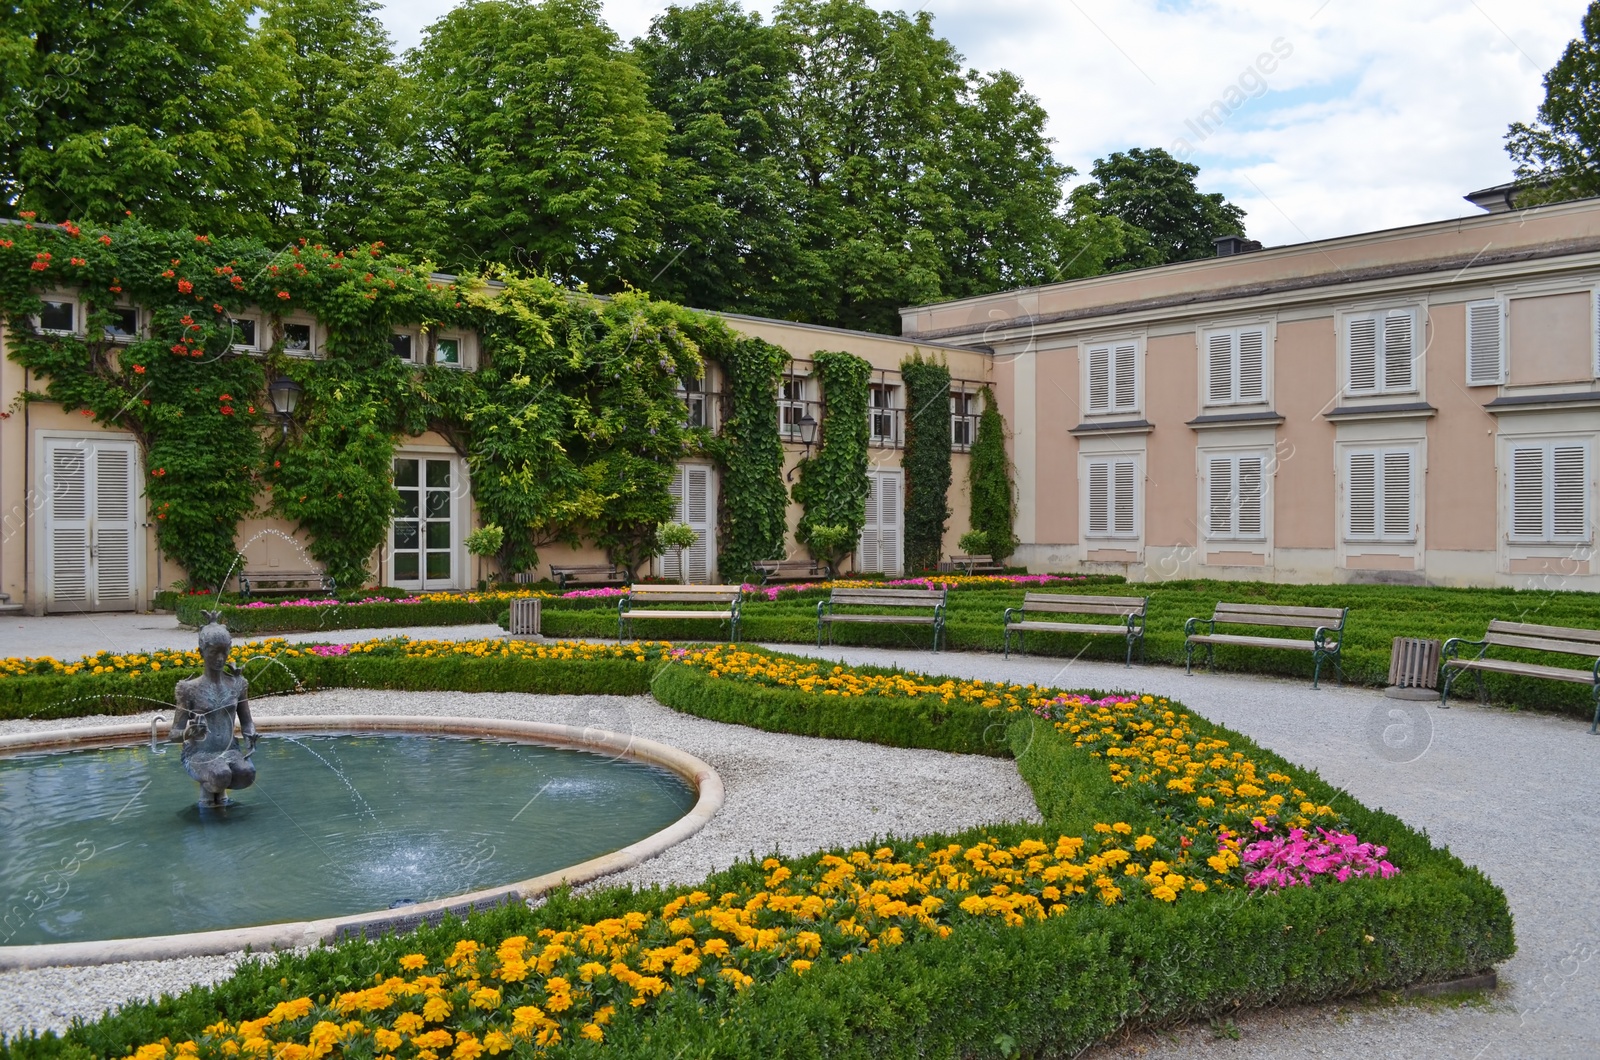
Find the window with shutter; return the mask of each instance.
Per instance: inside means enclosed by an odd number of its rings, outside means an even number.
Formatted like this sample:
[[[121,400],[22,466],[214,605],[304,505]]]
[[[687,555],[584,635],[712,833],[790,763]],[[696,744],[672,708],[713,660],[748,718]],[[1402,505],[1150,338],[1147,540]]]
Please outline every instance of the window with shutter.
[[[674,520],[687,525],[696,532],[696,542],[686,549],[670,549],[658,559],[658,569],[664,578],[695,584],[707,583],[715,566],[711,495],[712,486],[711,469],[701,465],[678,465],[669,488],[674,501]]]
[[[1468,386],[1499,385],[1505,380],[1504,328],[1502,305],[1497,301],[1469,303],[1466,308],[1467,320],[1467,354],[1466,377]]]
[[[1136,378],[1137,358],[1137,348],[1133,343],[1116,346],[1114,353],[1115,383],[1114,399],[1116,411],[1132,411],[1138,407]]]
[[[1267,334],[1265,328],[1253,327],[1212,332],[1206,335],[1206,395],[1208,405],[1220,405],[1260,402],[1266,398]]]
[[[1417,315],[1414,310],[1404,309],[1348,317],[1346,321],[1346,391],[1352,395],[1409,392],[1417,390],[1416,358],[1419,352]]]
[[[1131,458],[1107,458],[1087,461],[1088,491],[1088,508],[1086,537],[1135,538],[1139,537],[1138,480],[1137,462]]]
[[[1233,332],[1218,332],[1210,335],[1208,341],[1208,393],[1211,404],[1223,404],[1233,402],[1235,393],[1233,369],[1234,365]]]
[[[1513,540],[1531,543],[1576,543],[1590,540],[1588,445],[1574,442],[1546,442],[1512,447],[1510,464],[1510,535]]]
[[[1089,473],[1089,499],[1088,534],[1095,536],[1107,536],[1110,531],[1109,511],[1110,507],[1110,464],[1103,462],[1091,462],[1088,467]]]
[[[1354,393],[1375,391],[1377,387],[1377,371],[1378,349],[1377,322],[1374,318],[1367,317],[1349,320],[1348,357],[1349,390]]]
[[[1234,530],[1233,518],[1234,500],[1233,476],[1234,462],[1230,457],[1214,457],[1209,460],[1209,481],[1208,486],[1209,514],[1208,537],[1232,537]]]
[[[1236,527],[1238,536],[1243,539],[1264,537],[1264,459],[1259,456],[1242,456],[1237,459],[1237,512]]]
[[[46,445],[47,493],[44,524],[45,538],[46,605],[50,611],[127,610],[137,603],[136,569],[139,495],[134,444],[126,441],[74,439],[49,439]]]
[[[1092,414],[1133,412],[1138,409],[1139,390],[1137,377],[1138,363],[1138,346],[1131,342],[1110,346],[1091,347],[1087,350],[1088,370],[1088,392],[1087,411]]]
[[[1265,537],[1265,481],[1266,457],[1260,454],[1216,455],[1207,458],[1207,537],[1214,540],[1245,539],[1260,539]]]
[[[1090,413],[1111,411],[1111,351],[1109,347],[1090,348],[1088,353],[1089,397],[1088,405]]]
[[[1238,334],[1237,398],[1240,402],[1262,401],[1265,397],[1266,332],[1261,329],[1243,329]]]
[[[1345,466],[1346,540],[1401,542],[1414,541],[1416,532],[1414,510],[1416,450],[1408,448],[1351,451],[1347,454]]]
[[[1114,467],[1115,496],[1114,501],[1114,535],[1120,537],[1137,537],[1135,498],[1135,466],[1133,461],[1117,461]]]
[[[1414,360],[1413,319],[1410,312],[1389,315],[1384,322],[1384,380],[1383,389],[1387,391],[1407,391],[1413,389],[1413,366]]]

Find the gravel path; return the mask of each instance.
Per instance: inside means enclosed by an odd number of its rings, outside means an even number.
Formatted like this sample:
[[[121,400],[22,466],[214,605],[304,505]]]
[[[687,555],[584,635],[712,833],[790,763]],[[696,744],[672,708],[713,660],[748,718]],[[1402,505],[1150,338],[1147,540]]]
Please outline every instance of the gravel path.
[[[828,847],[869,842],[886,834],[913,835],[1007,821],[1039,820],[1032,796],[1009,760],[889,748],[868,744],[771,734],[678,714],[647,697],[588,697],[336,690],[297,696],[272,697],[252,701],[257,715],[382,713],[509,718],[604,728],[670,744],[699,757],[717,769],[726,787],[725,807],[701,832],[655,858],[600,883],[693,883],[747,855],[800,854]],[[238,955],[165,962],[138,962],[92,968],[52,968],[0,974],[0,1034],[13,1034],[25,1026],[62,1028],[73,1016],[93,1017],[125,1000],[153,996],[226,976]],[[103,718],[50,723],[0,722],[0,733],[104,722]]]

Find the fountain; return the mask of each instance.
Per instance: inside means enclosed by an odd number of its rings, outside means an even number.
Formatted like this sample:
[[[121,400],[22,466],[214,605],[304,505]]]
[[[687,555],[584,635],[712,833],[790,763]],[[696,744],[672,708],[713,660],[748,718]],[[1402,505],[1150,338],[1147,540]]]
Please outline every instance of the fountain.
[[[258,738],[249,709],[248,683],[235,666],[227,665],[232,643],[228,629],[220,622],[221,611],[205,611],[206,624],[199,632],[199,650],[204,663],[203,674],[179,681],[175,689],[176,710],[168,740],[182,740],[181,761],[187,773],[201,785],[201,806],[218,809],[228,804],[227,791],[251,787],[257,774],[251,760]],[[236,720],[250,748],[242,753],[234,733]]]

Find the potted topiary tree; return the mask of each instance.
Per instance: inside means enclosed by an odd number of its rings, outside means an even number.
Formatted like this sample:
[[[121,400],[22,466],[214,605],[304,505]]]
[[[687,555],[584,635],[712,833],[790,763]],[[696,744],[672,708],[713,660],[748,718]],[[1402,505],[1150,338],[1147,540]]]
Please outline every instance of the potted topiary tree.
[[[670,551],[676,554],[680,571],[680,579],[684,584],[688,584],[688,572],[684,561],[684,551],[694,545],[698,539],[696,531],[686,523],[668,522],[658,526],[656,537],[657,555],[663,555]]]
[[[480,590],[486,588],[486,582],[482,575],[482,560],[499,554],[504,544],[505,537],[503,528],[494,524],[488,524],[468,534],[464,542],[468,551],[479,558],[478,585]]]

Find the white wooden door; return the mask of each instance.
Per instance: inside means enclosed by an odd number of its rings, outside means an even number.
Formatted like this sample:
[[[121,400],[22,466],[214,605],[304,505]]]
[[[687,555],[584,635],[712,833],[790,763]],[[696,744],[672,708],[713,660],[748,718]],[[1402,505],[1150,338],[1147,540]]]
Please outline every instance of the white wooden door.
[[[136,607],[137,519],[138,490],[136,449],[131,440],[47,439],[46,444],[46,497],[45,544],[46,606],[49,611],[130,610]]]
[[[856,566],[857,571],[895,575],[902,573],[902,472],[898,470],[879,470],[868,472],[869,489],[866,506],[866,519],[857,551]]]
[[[692,584],[709,584],[715,566],[712,469],[704,465],[679,465],[670,488],[675,501],[674,520],[690,526],[696,533],[696,543],[678,555],[678,550],[671,550],[660,558],[659,568],[663,577]]]
[[[401,500],[391,528],[390,585],[428,591],[458,588],[465,584],[458,557],[460,539],[455,493],[459,487],[456,461],[448,457],[423,457],[401,456],[394,460],[394,481]]]

